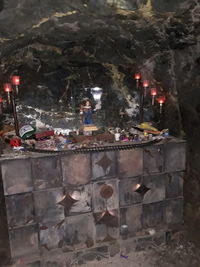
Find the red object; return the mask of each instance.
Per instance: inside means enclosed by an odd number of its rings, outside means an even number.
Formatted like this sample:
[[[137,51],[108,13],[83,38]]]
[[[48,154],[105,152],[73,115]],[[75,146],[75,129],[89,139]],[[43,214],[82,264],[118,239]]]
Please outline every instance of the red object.
[[[40,139],[51,136],[54,136],[54,130],[50,130],[52,131],[47,131],[40,133],[36,133],[35,136],[36,139]]]
[[[10,83],[5,83],[4,86],[4,91],[7,92],[12,92],[12,87]]]
[[[157,101],[158,101],[158,103],[162,105],[162,103],[163,105],[165,101],[165,97],[164,96],[160,96]]]
[[[157,92],[155,88],[152,88],[151,90],[151,94],[152,96],[156,96],[157,94]]]
[[[13,147],[18,147],[22,145],[20,144],[22,144],[20,139],[18,138],[12,138],[10,141],[10,145]]]
[[[145,88],[149,86],[149,82],[148,81],[144,81],[143,83],[143,87],[145,87]]]
[[[3,99],[0,95],[0,104],[3,103]]]
[[[12,84],[16,86],[20,85],[20,76],[12,76]]]
[[[135,79],[137,80],[141,79],[141,75],[138,73],[135,74]]]

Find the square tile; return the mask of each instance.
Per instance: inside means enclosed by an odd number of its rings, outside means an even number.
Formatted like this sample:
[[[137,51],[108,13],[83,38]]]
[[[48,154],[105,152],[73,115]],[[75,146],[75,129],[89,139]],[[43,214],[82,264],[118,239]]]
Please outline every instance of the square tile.
[[[76,186],[69,186],[65,187],[65,198],[63,199],[62,204],[64,207],[66,216],[70,215],[74,215],[82,213],[91,212],[91,200],[92,196],[91,187],[93,185],[89,184],[88,185]]]
[[[142,229],[142,205],[132,205],[132,206],[120,209],[120,220],[121,228],[123,225],[127,225],[128,229],[128,236],[131,237],[136,235],[134,234]]]
[[[183,199],[181,198],[178,199],[167,200],[166,202],[165,219],[165,220],[167,224],[171,224],[182,223],[183,221]]]
[[[35,217],[33,201],[33,197],[32,193],[24,193],[22,194],[12,195],[5,198],[7,214],[7,218],[9,227],[12,228],[27,225],[35,222]]]
[[[141,175],[143,172],[143,149],[137,148],[135,149],[118,151],[118,174],[120,178],[127,177],[132,177]]]
[[[163,145],[153,145],[155,146],[145,147],[144,150],[144,173],[162,172],[163,172],[164,168],[164,154]]]
[[[25,256],[30,255],[37,254],[39,253],[38,242],[38,229],[37,225],[33,226],[28,226],[11,230],[9,232],[10,239],[11,253],[12,258]]]
[[[180,171],[184,171],[186,167],[186,146],[185,142],[178,142],[180,143],[170,142],[172,143],[165,144],[165,171],[167,172]]]
[[[163,224],[164,220],[164,203],[162,202],[157,202],[159,203],[143,204],[143,205],[142,224],[144,228],[153,227]]]
[[[137,178],[124,179],[120,180],[119,183],[119,193],[120,203],[120,207],[122,207],[138,203],[141,203],[143,198],[141,194],[138,192],[136,192],[137,189],[140,184],[142,184],[143,180],[143,177],[135,177]]]
[[[37,221],[45,227],[46,226],[50,227],[51,226],[55,226],[65,218],[64,213],[64,208],[60,203],[63,199],[64,195],[63,192],[63,188],[58,188],[60,189],[51,189],[44,191],[35,191],[33,192],[34,198],[35,212],[37,219]]]
[[[16,159],[12,160],[4,161],[1,163],[2,175],[3,182],[4,188],[4,193],[5,195],[9,195],[27,192],[29,192],[33,190],[33,184],[31,174],[31,164],[29,159]]]
[[[108,177],[112,177],[116,175],[116,153],[114,152],[100,152],[96,153],[92,153],[92,179],[96,180],[96,179]]]
[[[30,161],[32,161],[32,170],[33,174],[34,186],[35,190],[42,190],[50,188],[61,187],[62,183],[61,170],[61,166],[60,161],[58,157],[54,156],[55,157],[48,157],[34,158]]]
[[[92,213],[87,213],[89,214],[84,214],[73,216],[67,217],[65,220],[65,234],[64,239],[65,245],[72,246],[73,246],[73,249],[80,249],[84,248],[91,247],[94,245],[95,235],[95,230],[94,219]]]
[[[81,154],[69,155],[61,158],[63,175],[63,179],[64,185],[69,185],[67,184],[74,185],[81,185],[89,183],[91,178],[91,160],[89,152],[88,154]]]
[[[146,204],[158,202],[163,201],[165,198],[165,192],[166,178],[164,174],[157,174],[153,175],[150,175],[144,176],[143,181],[144,185],[149,189],[144,195],[143,198],[143,203]]]
[[[107,209],[118,209],[119,205],[119,201],[118,184],[118,179],[111,179],[113,180],[109,180],[96,182],[93,184],[93,186],[92,207],[94,212],[99,212],[104,211]]]
[[[175,198],[183,196],[183,177],[184,173],[182,172],[177,172],[175,173],[167,173],[166,176],[166,198]]]

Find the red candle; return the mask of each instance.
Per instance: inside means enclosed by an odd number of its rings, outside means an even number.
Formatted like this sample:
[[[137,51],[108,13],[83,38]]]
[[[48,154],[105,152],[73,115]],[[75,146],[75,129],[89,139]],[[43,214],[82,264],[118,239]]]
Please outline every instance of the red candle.
[[[136,88],[140,87],[139,86],[139,80],[141,79],[141,75],[138,73],[136,73],[135,76],[136,84]]]
[[[11,91],[12,93],[12,87],[10,83],[5,83],[4,86],[4,90],[7,94],[9,104],[11,102],[10,95]]]
[[[16,91],[17,95],[18,93],[18,87],[20,84],[20,76],[15,76],[17,75],[13,76],[12,77],[12,84],[15,85]]]
[[[144,90],[144,94],[146,97],[146,89],[149,85],[149,83],[146,79],[143,83]]]
[[[158,99],[158,103],[160,104],[160,113],[162,113],[162,107],[165,101],[165,97],[164,96],[160,96]]]
[[[155,88],[151,88],[152,104],[153,106],[155,102],[155,97],[157,94],[157,92]]]

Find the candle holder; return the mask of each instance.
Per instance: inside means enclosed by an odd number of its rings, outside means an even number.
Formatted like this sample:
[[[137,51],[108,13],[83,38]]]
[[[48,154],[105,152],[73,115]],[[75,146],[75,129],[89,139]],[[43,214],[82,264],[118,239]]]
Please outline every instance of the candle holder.
[[[16,105],[16,95],[17,95],[19,90],[18,86],[20,85],[20,77],[18,76],[12,76],[11,80],[12,84],[10,83],[5,83],[4,86],[4,91],[7,95],[7,100],[9,105],[10,103],[12,106],[13,115],[14,119],[14,124],[16,135],[19,136],[19,126],[17,114]],[[13,91],[12,85],[14,86],[14,90]]]

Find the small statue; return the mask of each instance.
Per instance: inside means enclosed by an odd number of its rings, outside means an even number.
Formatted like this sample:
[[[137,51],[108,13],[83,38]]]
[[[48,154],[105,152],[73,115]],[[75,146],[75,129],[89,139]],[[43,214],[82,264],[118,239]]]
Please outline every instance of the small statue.
[[[95,110],[92,108],[91,103],[89,100],[86,100],[84,104],[82,104],[80,108],[80,112],[83,124],[86,125],[91,125],[93,124],[92,115],[93,114]]]

